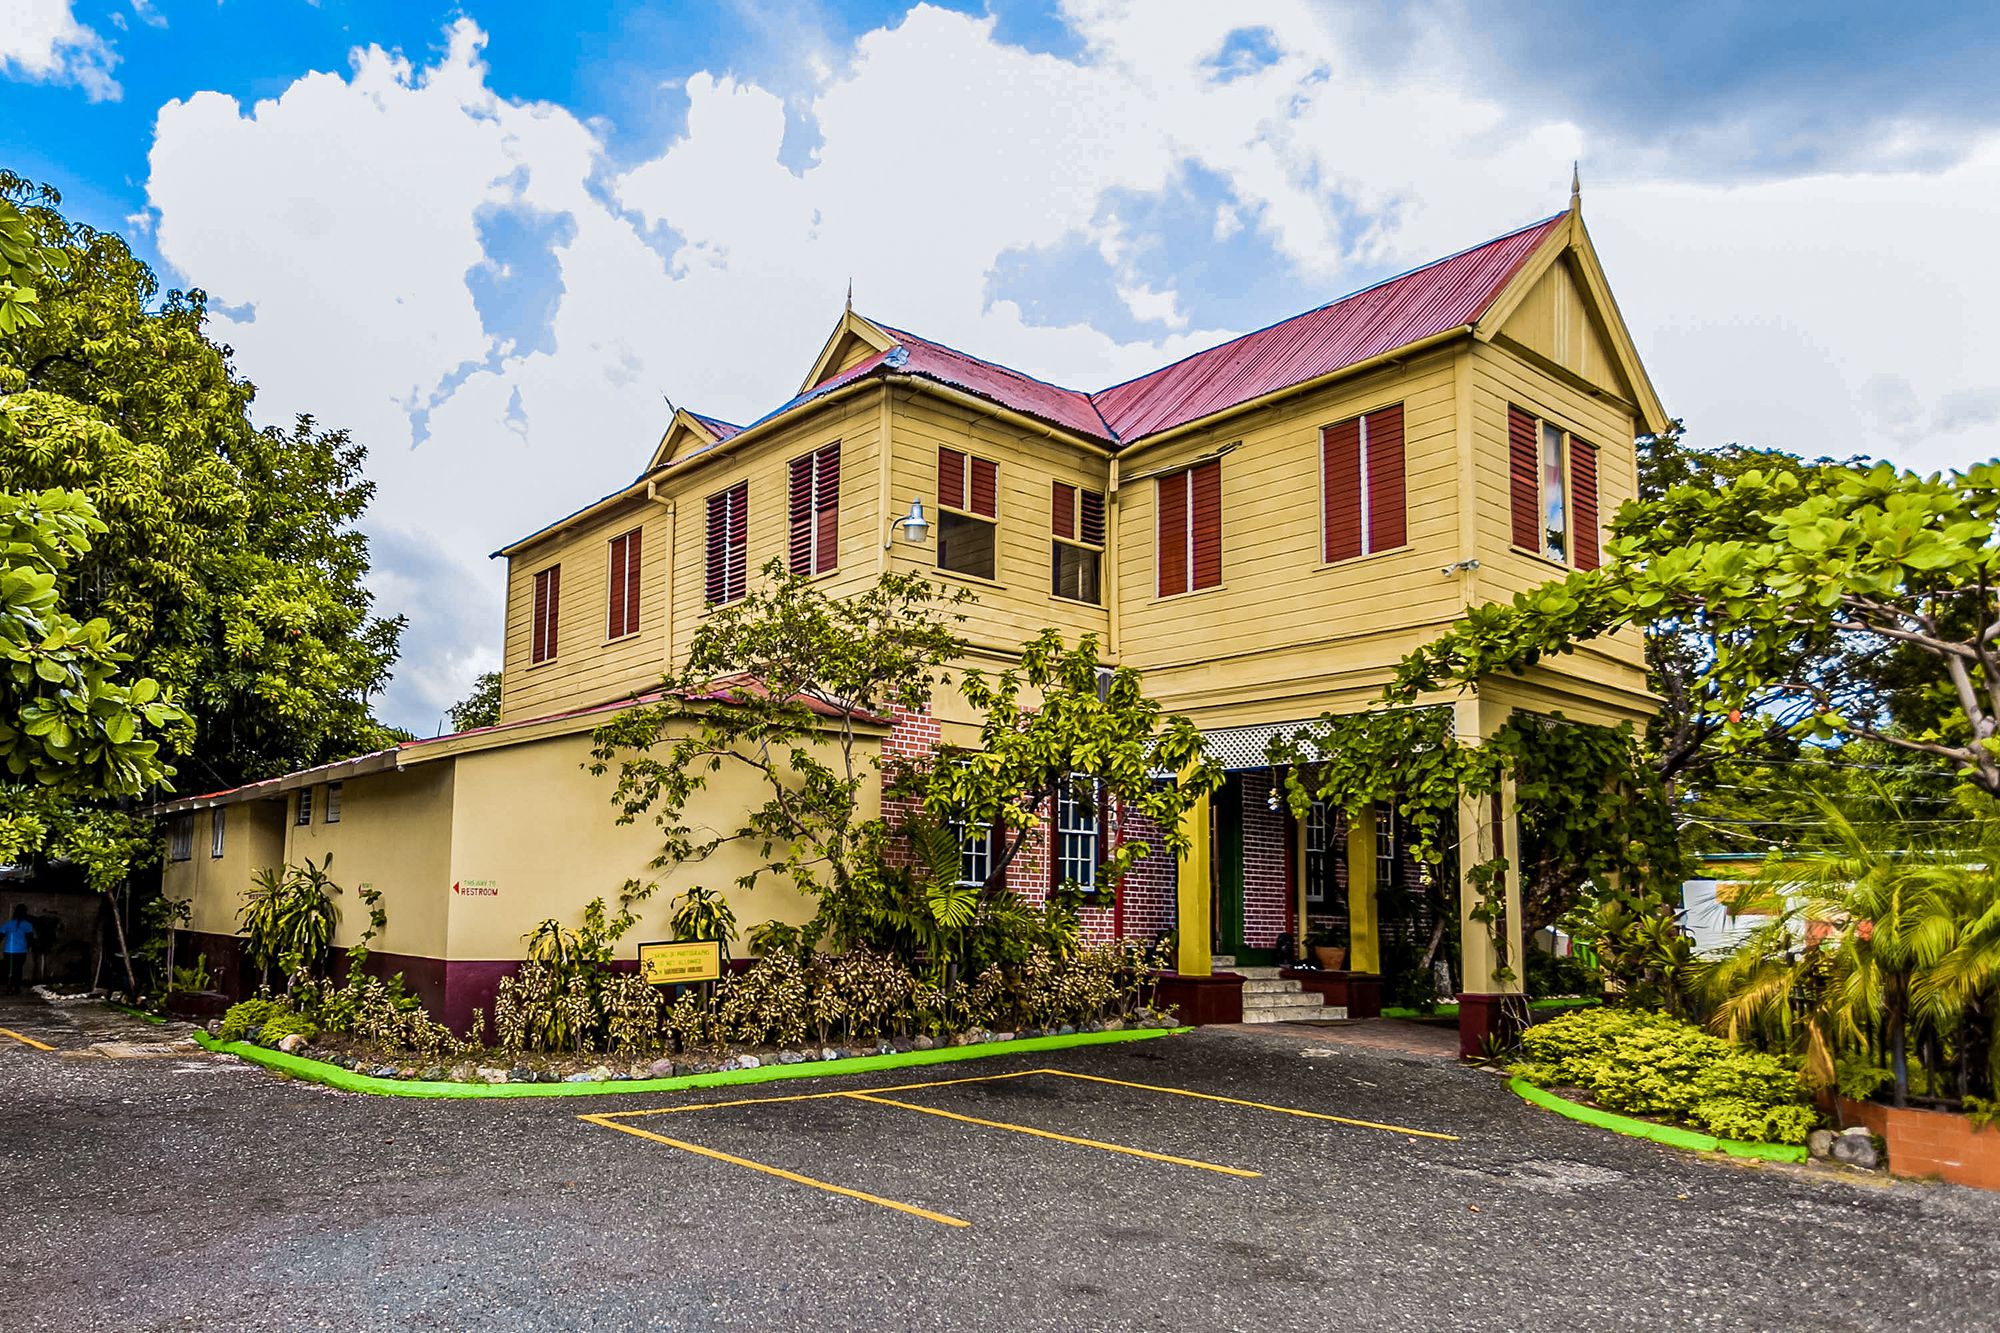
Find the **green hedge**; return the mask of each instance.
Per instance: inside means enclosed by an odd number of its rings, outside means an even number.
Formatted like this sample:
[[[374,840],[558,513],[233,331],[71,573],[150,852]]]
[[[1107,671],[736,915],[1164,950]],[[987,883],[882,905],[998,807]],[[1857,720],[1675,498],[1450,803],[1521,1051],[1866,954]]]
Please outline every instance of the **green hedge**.
[[[1511,1071],[1536,1087],[1577,1087],[1587,1092],[1595,1103],[1609,1111],[1670,1118],[1727,1139],[1765,1143],[1802,1144],[1818,1120],[1794,1064],[1774,1056],[1745,1050],[1689,1024],[1661,1014],[1617,1008],[1573,1012],[1531,1027],[1522,1039],[1526,1060]]]

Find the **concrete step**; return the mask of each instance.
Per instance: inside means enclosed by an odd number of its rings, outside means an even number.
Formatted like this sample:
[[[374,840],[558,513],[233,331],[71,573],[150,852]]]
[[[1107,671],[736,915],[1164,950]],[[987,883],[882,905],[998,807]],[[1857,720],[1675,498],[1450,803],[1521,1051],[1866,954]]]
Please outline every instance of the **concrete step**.
[[[1345,1006],[1325,1006],[1319,1009],[1300,1009],[1294,1008],[1272,1009],[1252,1009],[1246,1006],[1242,1021],[1247,1024],[1291,1022],[1315,1022],[1327,1020],[1345,1020],[1348,1016]]]
[[[1274,977],[1250,977],[1245,980],[1243,990],[1245,995],[1266,994],[1283,994],[1298,993],[1303,989],[1299,981],[1283,979]]]
[[[1234,971],[1235,957],[1231,955],[1214,954],[1211,958],[1211,964],[1214,970],[1221,971],[1227,970]]]
[[[1243,1006],[1246,1013],[1253,1011],[1304,1011],[1319,1010],[1325,1007],[1324,997],[1316,993],[1291,992],[1287,993],[1246,993],[1243,998]]]
[[[1274,966],[1232,966],[1225,969],[1218,966],[1217,970],[1228,970],[1249,980],[1274,980],[1280,978],[1280,969]]]

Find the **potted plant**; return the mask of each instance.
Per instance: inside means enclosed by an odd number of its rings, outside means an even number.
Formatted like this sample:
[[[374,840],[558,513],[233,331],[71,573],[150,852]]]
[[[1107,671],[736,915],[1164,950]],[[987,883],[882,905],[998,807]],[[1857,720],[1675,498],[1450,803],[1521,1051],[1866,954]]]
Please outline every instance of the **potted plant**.
[[[1328,971],[1338,971],[1344,969],[1347,955],[1349,938],[1347,925],[1343,922],[1316,928],[1308,937],[1308,947],[1315,962],[1320,969]]]

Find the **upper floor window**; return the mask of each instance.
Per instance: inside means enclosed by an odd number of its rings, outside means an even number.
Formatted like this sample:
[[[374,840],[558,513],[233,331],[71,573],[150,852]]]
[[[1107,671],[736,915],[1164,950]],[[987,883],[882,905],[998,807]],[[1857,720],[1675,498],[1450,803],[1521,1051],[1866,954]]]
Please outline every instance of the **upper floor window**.
[[[641,529],[635,529],[610,540],[607,583],[608,591],[607,637],[614,639],[638,631],[640,611]]]
[[[747,480],[708,498],[707,511],[705,596],[708,604],[717,605],[743,598],[747,585]]]
[[[837,564],[840,446],[835,442],[791,461],[789,472],[789,569],[793,574],[810,576],[833,570]]]
[[[1158,517],[1158,595],[1162,597],[1219,586],[1222,578],[1220,460],[1215,459],[1158,479],[1156,486]]]
[[[1407,539],[1403,406],[1397,404],[1329,426],[1322,433],[1322,471],[1324,518],[1324,560],[1332,562],[1402,547]]]
[[[531,663],[539,663],[556,657],[560,582],[560,565],[554,565],[535,574],[531,634]]]
[[[1101,603],[1101,567],[1105,537],[1105,498],[1103,493],[1054,481],[1052,500],[1052,595],[1093,604]]]
[[[960,873],[957,884],[967,887],[984,887],[992,872],[993,836],[991,826],[971,827],[960,822],[954,825],[959,835],[960,845]]]
[[[313,788],[305,787],[298,790],[295,814],[295,825],[303,827],[311,825],[313,813]]]
[[[217,807],[211,811],[211,859],[221,859],[225,854],[226,808]]]
[[[1100,793],[1095,784],[1088,780],[1072,778],[1061,783],[1056,802],[1056,824],[1057,846],[1056,877],[1059,884],[1066,883],[1085,891],[1094,891],[1097,883],[1101,824],[1099,811]]]
[[[333,782],[326,785],[323,822],[328,824],[340,822],[342,805],[342,783]]]
[[[1509,460],[1511,529],[1513,545],[1582,570],[1599,567],[1597,449],[1564,429],[1521,408],[1509,406]]]
[[[941,446],[938,451],[938,568],[986,579],[995,579],[997,572],[997,464]]]
[[[1380,889],[1387,889],[1396,885],[1399,879],[1396,816],[1394,808],[1378,806],[1375,813],[1375,834],[1376,886]]]
[[[184,815],[175,818],[170,825],[169,836],[169,853],[172,861],[186,861],[192,858],[193,832],[193,815]]]

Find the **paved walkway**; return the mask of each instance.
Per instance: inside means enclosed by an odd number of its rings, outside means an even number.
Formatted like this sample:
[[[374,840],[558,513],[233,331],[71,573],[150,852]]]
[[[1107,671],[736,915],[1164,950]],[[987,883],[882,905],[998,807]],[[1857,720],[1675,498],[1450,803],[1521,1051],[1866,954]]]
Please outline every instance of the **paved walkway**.
[[[1218,1025],[1216,1031],[1294,1039],[1320,1046],[1357,1048],[1453,1062],[1459,1059],[1459,1043],[1456,1028],[1397,1019],[1365,1019],[1261,1024]]]

